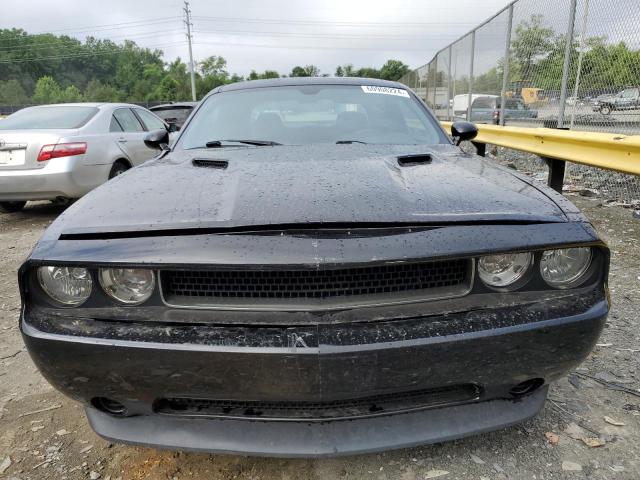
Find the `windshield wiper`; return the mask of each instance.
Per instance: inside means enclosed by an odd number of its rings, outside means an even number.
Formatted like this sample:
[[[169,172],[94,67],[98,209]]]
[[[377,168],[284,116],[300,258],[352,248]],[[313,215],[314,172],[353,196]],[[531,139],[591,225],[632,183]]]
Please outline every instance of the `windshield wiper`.
[[[258,146],[270,146],[283,145],[277,142],[264,140],[255,140],[233,139],[224,139],[222,140],[215,140],[207,142],[205,145],[208,148],[218,148],[223,147],[223,142],[239,143]]]
[[[335,143],[337,144],[351,144],[355,143],[366,144],[368,143],[363,141],[357,140],[340,140]]]

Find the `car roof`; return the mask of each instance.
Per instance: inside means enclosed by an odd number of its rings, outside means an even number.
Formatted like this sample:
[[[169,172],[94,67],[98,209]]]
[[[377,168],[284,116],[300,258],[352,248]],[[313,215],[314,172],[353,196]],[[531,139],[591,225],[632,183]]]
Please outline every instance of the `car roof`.
[[[393,88],[407,89],[408,87],[398,82],[371,78],[349,77],[288,77],[284,78],[245,81],[225,85],[215,88],[211,93],[242,90],[247,89],[286,86],[321,85],[343,85],[366,86],[379,86]]]
[[[194,107],[199,103],[197,102],[189,102],[186,101],[182,102],[174,102],[165,104],[157,105],[148,108],[152,111],[156,109],[169,108],[177,108]]]
[[[59,103],[53,104],[37,105],[30,108],[51,107],[64,107],[69,106],[92,107],[96,108],[117,107],[136,107],[145,108],[138,105],[125,103],[94,102],[79,102],[75,103]]]

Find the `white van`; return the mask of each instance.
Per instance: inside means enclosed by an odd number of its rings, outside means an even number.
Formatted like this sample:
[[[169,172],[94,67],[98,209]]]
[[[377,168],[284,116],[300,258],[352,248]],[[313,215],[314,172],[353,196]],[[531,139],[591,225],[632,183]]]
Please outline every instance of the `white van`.
[[[461,94],[459,95],[455,95],[453,99],[453,113],[454,117],[462,117],[466,118],[469,105],[469,94]],[[482,94],[472,94],[471,99],[472,103],[476,98],[485,97],[498,98],[498,95]]]

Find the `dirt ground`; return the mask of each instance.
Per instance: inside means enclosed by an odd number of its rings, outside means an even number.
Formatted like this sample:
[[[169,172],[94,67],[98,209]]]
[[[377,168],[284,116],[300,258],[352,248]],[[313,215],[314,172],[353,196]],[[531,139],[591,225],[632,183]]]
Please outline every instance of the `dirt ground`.
[[[31,204],[21,213],[0,215],[0,478],[15,479],[239,479],[388,479],[413,480],[432,479],[577,479],[640,480],[640,321],[637,314],[640,307],[640,220],[633,218],[631,210],[603,205],[598,199],[573,196],[572,200],[582,208],[612,248],[612,265],[610,283],[613,308],[601,341],[586,362],[568,377],[553,386],[546,406],[538,417],[519,426],[454,442],[377,454],[322,460],[286,460],[169,452],[112,444],[99,438],[91,431],[79,406],[53,390],[38,372],[24,349],[18,326],[20,300],[16,280],[17,269],[47,225],[61,212],[61,208],[46,204]]]

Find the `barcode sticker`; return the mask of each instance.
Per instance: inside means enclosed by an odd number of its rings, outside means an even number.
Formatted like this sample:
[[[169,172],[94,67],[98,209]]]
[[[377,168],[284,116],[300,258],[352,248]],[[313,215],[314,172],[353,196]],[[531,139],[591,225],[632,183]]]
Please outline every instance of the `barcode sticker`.
[[[402,97],[409,98],[409,94],[406,90],[397,88],[390,87],[376,86],[361,86],[362,90],[366,93],[380,94],[389,95],[401,96]]]

